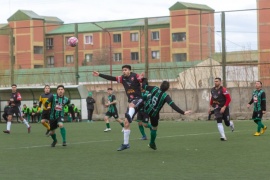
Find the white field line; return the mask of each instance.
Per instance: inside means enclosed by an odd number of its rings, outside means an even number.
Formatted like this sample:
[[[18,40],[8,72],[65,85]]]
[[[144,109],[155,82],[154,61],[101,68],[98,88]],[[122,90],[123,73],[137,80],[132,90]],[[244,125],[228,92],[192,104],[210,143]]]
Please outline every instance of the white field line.
[[[167,138],[181,137],[194,136],[208,135],[213,134],[218,134],[218,132],[208,132],[210,133],[205,133],[189,134],[182,134],[178,135],[168,136],[157,137],[158,139]],[[48,147],[51,145],[38,145],[36,146],[25,146],[25,147],[3,148],[1,149],[13,150],[22,149],[26,149],[39,148]],[[80,142],[68,143],[68,145],[76,145],[85,144],[96,143],[111,142],[115,140],[102,140],[100,141],[90,141]],[[134,139],[129,139],[132,140],[138,140],[138,138]],[[233,131],[236,132],[241,132],[239,131]],[[57,143],[60,144],[61,146],[61,143]]]

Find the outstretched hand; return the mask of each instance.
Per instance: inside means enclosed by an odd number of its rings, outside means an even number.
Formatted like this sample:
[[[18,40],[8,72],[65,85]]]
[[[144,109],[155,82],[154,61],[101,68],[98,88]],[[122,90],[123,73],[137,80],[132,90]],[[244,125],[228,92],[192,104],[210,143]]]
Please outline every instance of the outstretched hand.
[[[143,71],[140,75],[139,73],[139,79],[140,79],[144,78],[145,73]]]
[[[95,71],[93,71],[92,75],[93,73],[93,76],[99,76],[99,72]]]
[[[184,115],[187,115],[192,113],[192,111],[190,110],[188,110],[184,112]]]

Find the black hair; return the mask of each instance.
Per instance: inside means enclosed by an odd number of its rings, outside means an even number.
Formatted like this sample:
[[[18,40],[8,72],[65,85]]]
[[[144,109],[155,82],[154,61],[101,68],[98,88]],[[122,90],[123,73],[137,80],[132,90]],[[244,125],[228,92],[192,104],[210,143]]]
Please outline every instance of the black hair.
[[[12,84],[11,87],[15,86],[16,87],[18,86],[16,84]]]
[[[217,80],[221,81],[221,78],[220,77],[216,77],[215,80],[217,79]]]
[[[114,90],[111,88],[107,88],[107,90]]]
[[[124,65],[123,64],[122,69],[124,68],[128,68],[127,69],[131,70],[131,66],[129,65]]]
[[[160,86],[160,90],[164,92],[165,92],[169,89],[170,85],[171,84],[167,81],[163,81]]]
[[[58,85],[57,87],[57,91],[61,86],[64,90],[64,85]]]
[[[261,81],[255,81],[258,82],[261,84],[262,87],[262,82]]]

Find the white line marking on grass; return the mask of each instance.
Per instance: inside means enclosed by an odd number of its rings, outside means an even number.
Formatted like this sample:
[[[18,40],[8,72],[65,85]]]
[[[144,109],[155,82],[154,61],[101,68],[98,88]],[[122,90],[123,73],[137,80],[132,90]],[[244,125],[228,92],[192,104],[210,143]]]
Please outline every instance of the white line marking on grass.
[[[218,134],[218,132],[213,132],[209,133],[205,133],[189,134],[185,134],[169,136],[156,137],[160,139],[165,138],[182,137],[192,136],[207,135],[214,134]],[[36,146],[28,146],[22,147],[6,148],[2,148],[4,149],[11,150],[24,149],[41,148],[45,147],[49,147],[51,145],[40,145]],[[88,141],[82,142],[68,143],[68,145],[77,145],[81,144],[96,143],[108,142],[112,142],[115,140],[102,140],[100,141]],[[129,139],[132,140],[138,140],[138,138],[134,138],[136,139]],[[236,132],[241,132],[239,131],[233,131]]]

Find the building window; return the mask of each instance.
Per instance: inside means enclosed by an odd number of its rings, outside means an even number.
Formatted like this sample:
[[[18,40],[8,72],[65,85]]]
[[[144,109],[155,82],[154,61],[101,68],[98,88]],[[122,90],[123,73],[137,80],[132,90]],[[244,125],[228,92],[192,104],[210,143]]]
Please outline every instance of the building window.
[[[116,61],[121,61],[122,59],[122,54],[120,53],[114,53],[113,56],[113,60]]]
[[[138,39],[138,33],[131,33],[130,36],[130,41],[134,41],[132,42],[138,41],[139,37]]]
[[[47,50],[52,49],[53,49],[53,38],[46,38],[46,49],[49,49]]]
[[[65,44],[68,45],[69,45],[68,40],[71,36],[67,36],[66,38],[65,36]]]
[[[93,44],[93,36],[91,35],[85,35],[84,38],[84,44]]]
[[[175,42],[179,42],[186,41],[186,33],[184,32],[180,32],[182,33],[172,33],[172,41]]]
[[[47,59],[47,67],[54,67],[54,56],[48,56]]]
[[[154,40],[159,40],[159,32],[157,31],[153,32],[151,34],[151,39]]]
[[[34,46],[34,54],[43,54],[43,47],[41,46]]]
[[[75,62],[74,61],[73,55],[66,55],[66,64],[70,64]]]
[[[92,62],[93,58],[93,54],[85,54],[85,62]]]
[[[152,53],[152,59],[160,59],[160,52],[158,51],[152,51],[151,55]]]
[[[139,60],[139,53],[137,52],[131,52],[131,60]]]
[[[34,65],[35,70],[37,68],[43,68],[43,65]]]
[[[175,53],[177,54],[173,54],[173,60],[174,62],[178,62],[187,61],[187,54],[185,53]]]
[[[120,42],[121,42],[121,34],[113,34],[113,42],[117,43]]]

